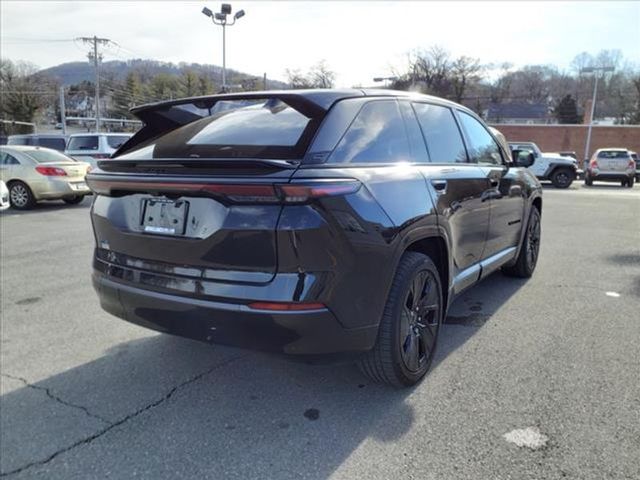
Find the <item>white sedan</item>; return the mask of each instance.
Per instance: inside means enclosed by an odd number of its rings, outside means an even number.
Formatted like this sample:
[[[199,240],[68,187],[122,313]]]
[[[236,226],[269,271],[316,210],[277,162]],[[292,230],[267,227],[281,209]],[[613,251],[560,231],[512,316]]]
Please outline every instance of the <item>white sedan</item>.
[[[6,210],[10,206],[9,199],[9,192],[5,183],[4,182],[0,180],[0,211]]]

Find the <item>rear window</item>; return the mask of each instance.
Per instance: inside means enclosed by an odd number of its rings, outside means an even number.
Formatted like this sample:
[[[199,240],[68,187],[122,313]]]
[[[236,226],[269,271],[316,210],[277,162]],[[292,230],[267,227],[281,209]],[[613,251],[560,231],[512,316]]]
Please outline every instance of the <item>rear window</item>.
[[[64,151],[66,146],[65,139],[61,138],[40,138],[38,141],[38,145],[47,148],[56,149],[54,150]]]
[[[34,160],[39,163],[64,162],[74,162],[74,159],[54,150],[30,150],[22,152],[27,155]]]
[[[93,135],[91,136],[81,136],[71,137],[67,149],[70,150],[98,150],[99,146],[99,140],[98,136]]]
[[[119,158],[124,159],[153,158],[247,158],[288,159],[301,158],[316,127],[315,121],[281,101],[274,99],[253,100],[225,101],[223,105],[217,105],[219,110],[210,116],[190,123],[168,133]]]
[[[602,151],[598,153],[598,158],[609,159],[627,159],[630,157],[629,156],[628,152],[624,151]]]
[[[109,147],[116,149],[118,148],[127,141],[130,137],[128,136],[108,136],[106,137]]]

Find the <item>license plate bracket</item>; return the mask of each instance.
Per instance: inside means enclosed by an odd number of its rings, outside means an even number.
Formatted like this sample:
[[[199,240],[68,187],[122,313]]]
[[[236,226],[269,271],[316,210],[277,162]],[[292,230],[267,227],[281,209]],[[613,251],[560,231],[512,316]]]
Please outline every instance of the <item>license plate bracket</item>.
[[[165,198],[152,198],[143,200],[143,212],[141,224],[145,233],[149,233],[165,235],[184,235],[189,206],[189,202],[182,200],[172,200]]]

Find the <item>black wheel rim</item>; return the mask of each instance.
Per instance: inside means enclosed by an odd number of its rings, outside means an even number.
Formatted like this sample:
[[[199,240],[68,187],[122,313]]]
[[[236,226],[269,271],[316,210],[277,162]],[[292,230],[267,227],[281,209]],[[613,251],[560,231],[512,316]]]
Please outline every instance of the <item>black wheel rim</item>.
[[[530,220],[527,235],[527,261],[529,268],[533,268],[536,264],[538,256],[540,244],[540,220],[538,215],[533,215]]]
[[[418,372],[429,362],[433,353],[440,323],[440,296],[434,274],[425,270],[417,273],[411,283],[401,313],[400,344],[401,356],[406,368],[412,372]]]
[[[563,172],[561,173],[559,173],[556,177],[557,183],[562,186],[566,186],[569,182],[569,178],[567,174]]]

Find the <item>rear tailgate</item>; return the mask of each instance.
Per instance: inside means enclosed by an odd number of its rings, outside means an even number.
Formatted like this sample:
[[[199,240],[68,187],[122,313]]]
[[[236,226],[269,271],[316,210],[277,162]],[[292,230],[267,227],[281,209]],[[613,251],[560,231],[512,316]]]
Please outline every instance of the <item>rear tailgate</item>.
[[[600,172],[617,172],[624,173],[629,167],[630,161],[630,157],[628,154],[621,152],[604,152],[598,155],[597,161]]]
[[[107,257],[124,266],[174,275],[207,279],[259,283],[267,282],[272,279],[277,267],[276,228],[282,207],[279,203],[261,201],[258,195],[270,189],[275,182],[286,183],[296,169],[292,167],[280,169],[264,169],[270,171],[256,177],[238,176],[144,175],[98,173],[90,175],[90,186],[98,194],[93,206],[92,217],[99,257]]]
[[[265,92],[260,95],[226,96],[145,107],[134,112],[145,122],[145,126],[118,150],[112,159],[98,163],[99,168],[87,176],[88,184],[96,194],[92,215],[97,245],[97,258],[139,270],[167,273],[167,283],[205,279],[235,282],[262,283],[270,281],[277,271],[276,227],[283,207],[274,185],[287,183],[295,172],[326,111],[312,102]],[[200,288],[206,288],[206,282],[199,281]]]

